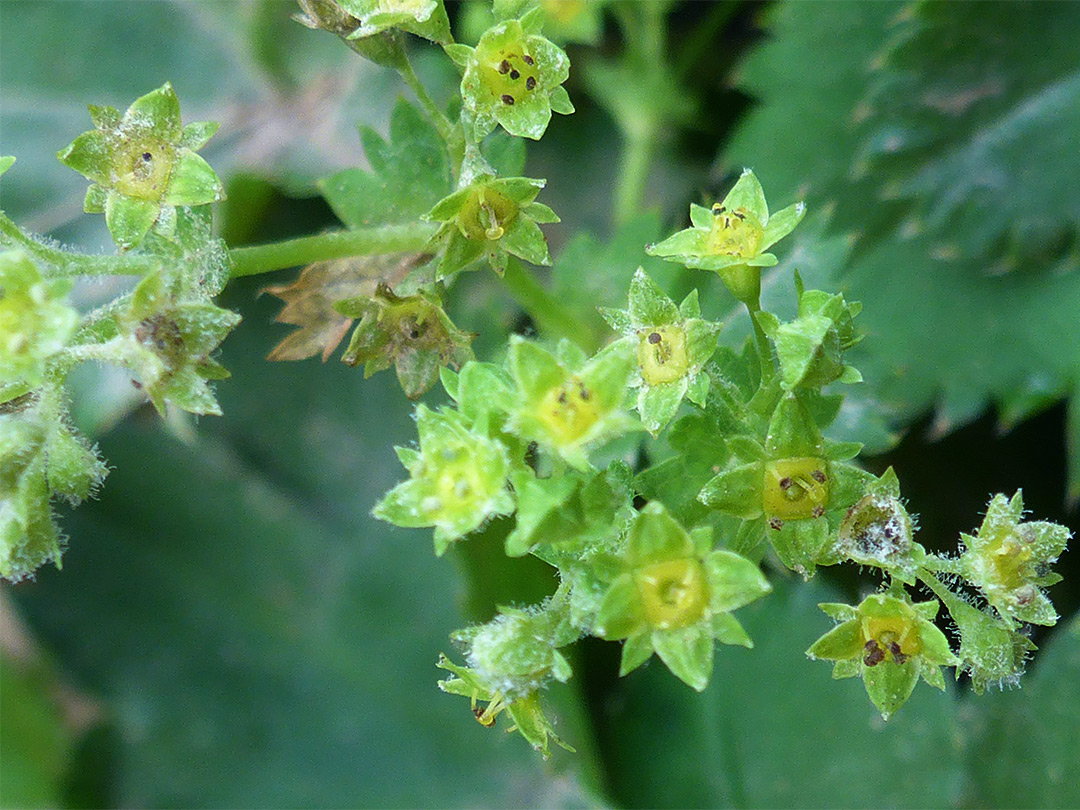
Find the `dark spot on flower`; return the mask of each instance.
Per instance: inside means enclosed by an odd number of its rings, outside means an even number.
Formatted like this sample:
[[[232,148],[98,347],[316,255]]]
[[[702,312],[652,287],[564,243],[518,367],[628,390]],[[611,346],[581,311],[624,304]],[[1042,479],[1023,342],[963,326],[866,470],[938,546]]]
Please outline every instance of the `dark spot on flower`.
[[[812,478],[819,483],[823,483],[826,481],[826,477],[825,472],[819,469],[815,469],[811,474]]]
[[[906,662],[908,657],[903,652],[898,642],[893,641],[888,644],[889,651],[895,663],[902,665]]]
[[[657,344],[661,342],[661,338],[660,334],[656,332],[652,332],[648,337],[648,342],[653,345]]]
[[[732,212],[733,217],[734,216],[740,220],[745,220],[745,214],[740,211],[737,210]]]
[[[771,529],[778,531],[783,528],[783,520],[777,517],[771,517],[769,520],[769,525]]]
[[[791,488],[794,484],[793,480],[789,477],[785,477],[780,480],[778,485],[782,490],[786,491]]]
[[[513,96],[509,94],[503,94],[501,97],[502,102],[507,105],[512,105],[516,102]]]
[[[498,70],[500,74],[504,74],[508,73],[511,69],[510,63],[504,59],[500,64]]]
[[[152,154],[149,152],[145,152],[141,155],[143,160],[148,162],[152,160]]]
[[[866,666],[873,667],[881,663],[885,658],[885,652],[880,646],[876,640],[870,639],[864,646],[864,654],[863,661]]]
[[[557,399],[559,403],[565,405],[567,402],[567,397],[565,391],[564,391],[559,394]]]
[[[529,76],[526,80],[526,89],[531,91],[535,88],[536,84],[536,80],[534,76]]]
[[[533,66],[535,63],[532,57],[527,54],[523,54],[522,58],[525,63],[530,66]]]
[[[510,71],[509,76],[511,80],[516,80],[520,78],[520,72],[515,69]]]
[[[580,399],[583,401],[587,401],[590,399],[591,395],[590,391],[586,387],[582,385],[580,388]]]
[[[812,511],[813,517],[818,518],[822,517],[825,511],[823,506],[819,505],[815,505]]]
[[[722,214],[726,211],[726,207],[718,203],[713,205],[712,212],[714,215],[718,215]]]
[[[142,384],[138,381],[133,379],[131,382],[132,386],[137,390],[141,390],[143,388]]]

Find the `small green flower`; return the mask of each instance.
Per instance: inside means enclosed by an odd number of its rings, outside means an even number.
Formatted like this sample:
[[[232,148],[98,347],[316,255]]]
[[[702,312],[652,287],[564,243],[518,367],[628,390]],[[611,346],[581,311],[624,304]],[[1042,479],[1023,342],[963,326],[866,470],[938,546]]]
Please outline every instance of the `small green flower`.
[[[628,311],[602,309],[601,313],[610,326],[636,344],[637,356],[637,372],[629,385],[639,389],[637,408],[644,426],[655,437],[675,415],[684,397],[704,408],[711,380],[702,368],[716,350],[719,325],[701,320],[696,289],[677,307],[645,273],[642,268],[638,268],[631,282]]]
[[[430,242],[434,246],[442,246],[443,254],[438,270],[439,278],[449,276],[485,255],[492,267],[500,276],[506,268],[507,254],[512,254],[536,265],[547,265],[551,263],[546,239],[537,224],[559,222],[559,217],[548,207],[534,200],[547,181],[521,177],[496,179],[482,178],[444,198],[424,218],[443,223]]]
[[[18,412],[0,410],[0,577],[15,582],[30,576],[43,564],[51,562],[60,567],[64,541],[56,525],[50,502],[53,497],[61,496],[73,506],[95,492],[107,474],[107,469],[94,448],[62,420],[52,415],[43,418],[32,400],[27,408]]]
[[[553,111],[563,114],[574,113],[574,108],[563,85],[569,75],[569,60],[563,51],[540,34],[543,18],[541,9],[535,8],[520,20],[510,20],[494,25],[485,32],[475,48],[459,44],[447,46],[446,51],[464,71],[461,87],[465,116],[471,123],[473,139],[478,142],[499,124],[512,135],[538,140],[546,130]]]
[[[900,499],[899,482],[891,466],[880,478],[868,483],[865,495],[848,510],[838,529],[836,548],[837,560],[848,559],[862,565],[868,565],[887,570],[891,575],[913,585],[917,570],[926,560],[925,548],[913,540],[915,528],[914,522]]]
[[[638,515],[629,528],[622,570],[603,596],[595,621],[594,633],[606,639],[625,639],[619,675],[625,675],[645,662],[655,651],[671,672],[697,691],[705,690],[712,672],[714,641],[752,647],[752,641],[730,612],[768,593],[772,588],[756,565],[731,551],[711,549],[711,530],[705,528],[687,532],[659,502],[650,502]]]
[[[834,533],[846,510],[860,500],[872,475],[844,462],[858,454],[861,444],[826,442],[806,407],[796,394],[787,394],[780,401],[770,421],[764,446],[746,436],[731,444],[734,454],[728,466],[705,485],[698,497],[706,505],[721,512],[754,523],[746,528],[747,538],[768,539],[785,565],[809,578],[817,565],[835,561]]]
[[[200,295],[180,292],[186,281],[181,277],[168,282],[160,272],[146,276],[136,287],[127,311],[120,317],[120,358],[125,365],[133,369],[141,386],[159,413],[165,414],[166,402],[194,414],[220,415],[220,408],[208,382],[230,377],[229,372],[210,356],[241,319],[239,314],[217,306]]]
[[[958,677],[962,671],[970,674],[973,690],[979,695],[994,686],[1016,685],[1025,670],[1028,657],[1037,647],[1024,635],[1017,631],[1012,620],[977,608],[949,590],[935,580],[931,580],[934,591],[944,603],[956,625],[960,638]]]
[[[678,232],[662,242],[647,247],[646,252],[693,268],[717,272],[739,301],[756,301],[760,291],[760,268],[777,265],[777,257],[765,251],[792,231],[805,215],[804,203],[793,204],[770,217],[762,187],[751,170],[747,168],[723,201],[714,205],[711,210],[694,204],[690,208],[692,227]]]
[[[539,752],[546,758],[550,756],[550,743],[552,742],[573,753],[574,749],[556,735],[552,724],[546,717],[540,704],[538,691],[512,699],[505,696],[497,687],[487,682],[481,674],[470,668],[453,664],[444,655],[440,655],[437,666],[452,673],[454,677],[437,682],[443,692],[469,697],[472,709],[478,722],[485,727],[493,727],[501,713],[505,711],[513,724],[508,731],[517,731]],[[487,703],[486,707],[478,707],[477,701]]]
[[[127,250],[139,243],[152,227],[169,237],[177,225],[175,207],[203,205],[225,199],[223,186],[211,167],[196,153],[212,136],[218,127],[217,123],[205,122],[182,125],[179,102],[171,84],[167,84],[136,100],[123,115],[113,107],[90,105],[90,115],[96,128],[79,136],[56,156],[61,162],[93,181],[84,199],[84,210],[89,213],[104,213],[110,233],[121,250]]]
[[[78,323],[78,313],[63,300],[71,285],[66,281],[45,281],[30,257],[21,250],[0,252],[0,404],[39,387],[44,378],[46,362],[53,355],[63,349]]]
[[[442,556],[450,544],[478,528],[491,517],[511,513],[515,502],[505,486],[510,464],[506,449],[496,440],[477,435],[457,412],[448,410],[432,411],[420,404],[416,412],[420,449],[396,448],[399,458],[410,474],[410,479],[396,486],[374,507],[372,514],[377,518],[402,527],[434,527],[435,554]]]
[[[886,720],[906,702],[920,677],[932,686],[944,690],[944,681],[940,666],[956,666],[960,660],[951,652],[946,636],[932,623],[940,606],[936,600],[914,604],[907,600],[884,594],[868,596],[859,606],[825,603],[818,606],[838,622],[837,626],[817,640],[806,653],[810,658],[836,661],[833,678],[861,677],[871,700]]]
[[[961,574],[981,591],[991,606],[1006,619],[1043,625],[1054,625],[1058,617],[1052,604],[1042,589],[1061,580],[1060,576],[1049,571],[1065,547],[1072,534],[1064,527],[1050,522],[1022,522],[1023,508],[1022,493],[1018,491],[1010,500],[1003,494],[996,495],[989,503],[985,518],[975,536],[961,534],[965,548],[959,560]]]
[[[783,385],[788,391],[797,387],[818,388],[838,380],[845,383],[861,382],[862,376],[854,367],[843,364],[843,353],[859,342],[854,330],[853,319],[862,309],[858,302],[848,304],[840,294],[833,295],[817,290],[804,290],[801,279],[796,271],[796,285],[798,297],[798,318],[784,324],[772,313],[761,311],[755,314],[758,323],[775,346]]]
[[[341,9],[356,19],[359,26],[349,34],[349,39],[360,39],[376,35],[388,29],[397,28],[439,43],[448,43],[452,41],[449,22],[442,0],[336,0]]]
[[[469,345],[474,336],[456,328],[437,301],[422,292],[411,296],[399,297],[384,283],[379,283],[374,295],[343,300],[335,304],[335,310],[348,317],[361,319],[342,358],[343,362],[352,367],[364,363],[364,378],[395,365],[401,387],[410,399],[415,399],[434,386],[439,377],[439,369],[448,364],[456,367],[473,358]]]
[[[480,678],[509,700],[526,697],[543,687],[552,679],[565,684],[572,676],[570,664],[557,648],[576,641],[580,634],[566,622],[566,611],[558,609],[564,601],[558,596],[542,609],[522,610],[504,607],[492,621],[453,633],[451,639],[467,648],[467,664]]]
[[[517,499],[516,527],[506,538],[505,545],[507,556],[521,556],[530,552],[552,564],[576,561],[591,548],[606,546],[616,541],[635,512],[632,505],[634,495],[629,468],[619,462],[614,462],[606,469],[584,473],[576,471],[540,478],[530,469],[513,473],[511,479]]]
[[[620,435],[635,427],[635,422],[621,410],[632,368],[633,348],[623,341],[613,343],[587,361],[582,351],[565,340],[560,342],[557,357],[535,343],[513,336],[510,343],[508,363],[518,391],[518,407],[507,428],[527,441],[536,441],[541,448],[559,456],[578,469],[588,469],[587,451],[591,446]]]

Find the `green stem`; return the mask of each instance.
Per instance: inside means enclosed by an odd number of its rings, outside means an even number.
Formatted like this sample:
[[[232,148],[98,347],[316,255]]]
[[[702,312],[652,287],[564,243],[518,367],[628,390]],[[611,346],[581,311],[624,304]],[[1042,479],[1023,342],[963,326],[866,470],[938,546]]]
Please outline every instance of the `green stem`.
[[[417,75],[406,55],[401,66],[397,69],[399,74],[412,91],[444,140],[450,146],[454,140],[462,137],[455,130],[454,125],[438,106],[431,97]]]
[[[550,295],[522,265],[518,260],[511,258],[502,277],[503,284],[515,300],[535,322],[540,329],[555,336],[568,338],[580,344],[583,337],[589,334],[589,330],[556,299]]]
[[[624,141],[614,203],[614,219],[616,226],[624,224],[635,216],[640,210],[648,180],[649,171],[655,148],[655,126],[651,120],[641,120],[633,130],[624,125]]]
[[[928,571],[944,574],[960,574],[960,561],[956,560],[943,558],[932,554],[928,554],[922,566]]]
[[[60,277],[106,275],[143,275],[159,268],[162,260],[152,256],[135,254],[105,255],[94,255],[74,253],[47,246],[26,235],[6,216],[0,215],[0,234],[14,241],[37,259],[48,266],[46,275],[53,278]]]
[[[431,223],[417,222],[406,225],[386,225],[360,229],[330,232],[263,245],[230,249],[232,264],[231,277],[236,278],[324,261],[362,255],[373,255],[421,251],[437,228]]]
[[[949,590],[930,570],[925,567],[921,567],[917,573],[920,580],[938,597],[948,610],[950,601],[958,597]]]
[[[761,386],[764,387],[776,373],[771,346],[768,338],[756,320],[755,314],[761,310],[759,300],[755,298],[743,301],[748,311],[753,331],[755,346],[761,370]]]

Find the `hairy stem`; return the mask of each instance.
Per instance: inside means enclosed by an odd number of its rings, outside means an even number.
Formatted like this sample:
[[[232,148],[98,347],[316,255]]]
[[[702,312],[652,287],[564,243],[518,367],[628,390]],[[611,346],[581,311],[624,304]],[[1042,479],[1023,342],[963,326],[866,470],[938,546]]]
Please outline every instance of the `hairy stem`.
[[[230,249],[230,258],[232,262],[231,277],[236,278],[345,257],[421,251],[436,229],[435,225],[423,221],[404,225],[384,225],[369,228],[330,232],[263,245]]]
[[[45,275],[51,278],[62,277],[106,275],[143,275],[159,268],[162,260],[153,256],[133,254],[107,255],[94,255],[74,253],[45,245],[26,235],[6,216],[0,215],[0,234],[21,247],[46,266]]]
[[[568,338],[579,343],[584,335],[588,334],[587,328],[556,299],[550,295],[516,259],[510,258],[501,281],[515,300],[535,322],[540,329],[555,336]]]
[[[433,100],[414,70],[411,63],[406,56],[398,70],[400,76],[412,91],[443,139],[448,145],[461,136],[456,133],[454,125]]]
[[[761,310],[759,300],[755,299],[743,301],[748,311],[753,331],[756,352],[761,370],[761,383],[763,388],[772,378],[776,372],[771,346],[768,338],[756,319],[755,314]]]
[[[614,206],[614,219],[616,226],[624,224],[640,211],[648,179],[649,172],[655,148],[655,126],[651,120],[642,121],[633,131],[624,131],[625,137],[620,162],[619,174],[617,179]]]

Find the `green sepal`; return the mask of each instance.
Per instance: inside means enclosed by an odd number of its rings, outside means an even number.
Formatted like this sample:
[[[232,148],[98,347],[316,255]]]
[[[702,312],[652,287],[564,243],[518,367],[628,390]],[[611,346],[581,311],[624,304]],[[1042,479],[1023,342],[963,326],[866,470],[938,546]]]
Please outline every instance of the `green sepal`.
[[[710,592],[709,609],[718,614],[725,614],[749,603],[771,592],[772,588],[768,581],[757,565],[738,554],[724,550],[716,550],[705,556],[704,563]]]
[[[722,471],[710,480],[698,495],[698,499],[707,506],[722,513],[745,520],[754,520],[763,514],[763,485],[764,467],[762,463],[756,462],[738,466]]]
[[[805,204],[800,202],[787,207],[769,217],[763,230],[762,250],[766,250],[778,241],[791,233],[804,217],[805,213]]]
[[[886,663],[873,667],[865,667],[863,671],[863,679],[868,696],[886,721],[907,701],[919,679],[919,667],[915,660],[909,660],[901,665],[893,663]]]
[[[714,654],[714,640],[710,628],[701,623],[675,630],[654,630],[652,634],[652,643],[658,656],[673,674],[696,691],[701,692],[707,687],[713,670]]]
[[[768,538],[781,561],[789,568],[799,573],[806,579],[810,578],[830,547],[832,539],[827,519],[822,518],[784,521],[779,530],[769,530]]]
[[[650,658],[654,652],[651,633],[646,631],[629,637],[624,642],[620,661],[619,676],[623,677],[638,668]]]
[[[824,454],[824,440],[814,419],[802,401],[797,395],[789,393],[781,398],[769,423],[765,446],[767,454],[773,458],[802,457],[818,457]]]
[[[642,635],[646,626],[642,604],[632,574],[625,573],[613,581],[605,593],[594,621],[593,632],[601,638],[612,640],[619,639],[628,639]]]
[[[162,204],[169,206],[193,206],[207,204],[225,199],[224,187],[214,171],[205,160],[194,152],[186,149],[178,150],[166,190],[162,198]]]
[[[51,430],[44,444],[44,450],[47,460],[47,480],[50,491],[66,498],[74,505],[94,494],[108,473],[108,469],[96,450],[85,438],[63,424],[58,424]]]
[[[115,190],[109,190],[106,197],[105,210],[106,224],[113,239],[120,250],[125,251],[140,243],[160,216],[160,204],[156,201],[126,196]]]
[[[760,223],[765,224],[769,219],[768,207],[763,189],[755,174],[750,169],[744,169],[738,180],[722,201],[721,206],[729,210],[742,209],[755,216]]]
[[[728,613],[716,613],[712,619],[712,634],[715,639],[723,644],[740,646],[750,649],[755,645],[739,621]]]
[[[83,208],[84,212],[94,214],[105,213],[108,192],[101,186],[93,183],[88,187],[84,197]]]
[[[17,159],[13,156],[0,156],[0,177],[13,166]]]

